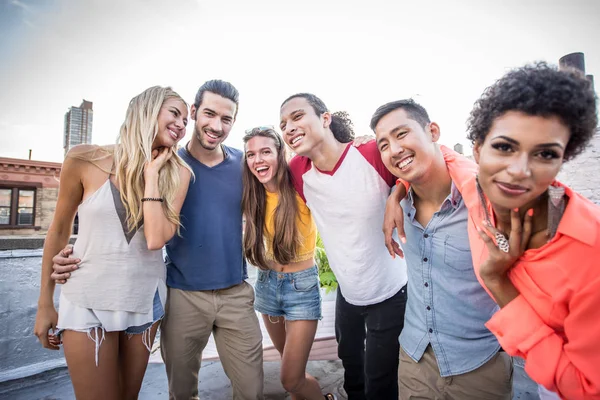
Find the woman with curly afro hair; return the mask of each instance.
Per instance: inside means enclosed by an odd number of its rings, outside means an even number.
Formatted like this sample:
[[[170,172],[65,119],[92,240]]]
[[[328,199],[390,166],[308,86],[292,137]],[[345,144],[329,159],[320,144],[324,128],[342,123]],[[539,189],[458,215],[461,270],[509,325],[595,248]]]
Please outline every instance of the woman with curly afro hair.
[[[556,179],[563,163],[582,152],[597,130],[596,96],[589,81],[579,72],[572,70],[559,70],[544,63],[539,63],[511,71],[486,90],[475,105],[468,122],[469,136],[474,145],[474,158],[480,167],[476,174],[469,161],[446,148],[445,155],[450,174],[461,192],[469,210],[469,235],[475,269],[481,282],[501,308],[485,325],[495,334],[505,351],[525,359],[525,370],[540,386],[539,391],[542,398],[583,399],[600,399],[600,249],[600,208]]]

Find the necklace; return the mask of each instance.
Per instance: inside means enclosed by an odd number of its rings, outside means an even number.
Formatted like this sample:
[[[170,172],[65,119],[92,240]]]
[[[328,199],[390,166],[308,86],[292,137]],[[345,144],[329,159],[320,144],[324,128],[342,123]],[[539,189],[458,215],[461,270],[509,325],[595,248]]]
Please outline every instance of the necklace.
[[[565,192],[564,187],[557,187],[550,185],[547,190],[548,198],[548,219],[547,223],[548,237],[548,241],[555,236],[561,219],[565,209]],[[491,225],[491,221],[488,209],[486,203],[486,198],[479,182],[478,176],[477,175],[476,180],[477,189],[481,205],[484,211],[486,221]]]

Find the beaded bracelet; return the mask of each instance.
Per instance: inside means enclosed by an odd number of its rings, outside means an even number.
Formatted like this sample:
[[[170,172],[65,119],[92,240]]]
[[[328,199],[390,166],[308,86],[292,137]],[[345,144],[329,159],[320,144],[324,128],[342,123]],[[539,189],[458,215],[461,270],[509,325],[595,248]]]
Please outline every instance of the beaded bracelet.
[[[165,201],[161,198],[153,198],[150,197],[146,198],[142,198],[141,200],[142,202],[149,201],[154,201],[161,202]]]

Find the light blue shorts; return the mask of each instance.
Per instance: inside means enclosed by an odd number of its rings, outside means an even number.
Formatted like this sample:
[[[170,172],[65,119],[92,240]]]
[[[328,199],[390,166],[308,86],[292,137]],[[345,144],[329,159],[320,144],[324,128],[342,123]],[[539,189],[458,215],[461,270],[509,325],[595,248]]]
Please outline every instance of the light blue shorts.
[[[275,317],[283,316],[287,320],[318,320],[322,319],[321,310],[321,300],[319,286],[318,270],[315,266],[302,271],[293,273],[283,273],[270,270],[259,270],[255,287],[255,310],[263,314]]]
[[[150,328],[154,323],[160,320],[164,317],[165,312],[160,298],[158,290],[157,290],[154,297],[153,302],[153,321],[143,325],[139,326],[131,326],[126,329],[124,333],[131,334],[142,334],[146,330]]]

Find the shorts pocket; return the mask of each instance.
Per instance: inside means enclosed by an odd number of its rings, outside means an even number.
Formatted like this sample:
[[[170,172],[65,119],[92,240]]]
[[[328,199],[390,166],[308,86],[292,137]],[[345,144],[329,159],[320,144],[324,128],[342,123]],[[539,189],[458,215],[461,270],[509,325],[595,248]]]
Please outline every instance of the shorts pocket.
[[[268,272],[269,271],[264,271],[260,269],[258,269],[257,274],[257,282],[259,283],[263,283],[267,280]]]
[[[456,270],[463,271],[473,270],[472,258],[468,238],[466,237],[447,235],[444,242],[444,260],[445,264]]]
[[[292,282],[292,286],[295,291],[300,292],[306,292],[311,290],[317,287],[319,283],[318,276],[315,272],[315,274],[311,274],[303,275],[295,277]]]

